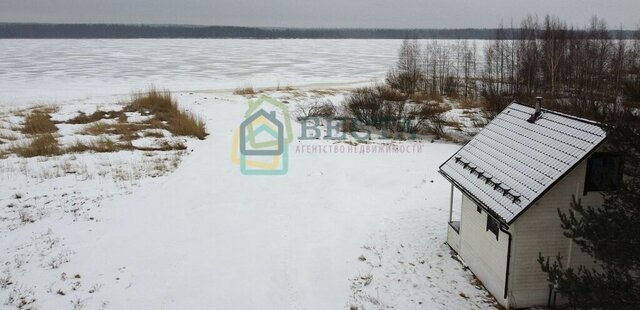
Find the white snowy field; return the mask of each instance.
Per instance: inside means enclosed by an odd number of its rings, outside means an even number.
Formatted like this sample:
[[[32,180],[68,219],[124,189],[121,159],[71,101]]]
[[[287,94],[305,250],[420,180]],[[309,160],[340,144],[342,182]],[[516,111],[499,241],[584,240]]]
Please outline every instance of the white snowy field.
[[[422,148],[420,153],[391,154],[379,153],[310,154],[294,151],[297,145],[334,145],[335,141],[297,141],[292,144],[289,173],[283,176],[244,176],[230,160],[233,130],[239,125],[247,108],[247,98],[223,93],[176,93],[180,102],[206,118],[209,136],[205,141],[189,140],[188,153],[174,172],[155,178],[147,176],[132,182],[111,177],[111,173],[62,174],[29,179],[11,165],[11,158],[3,160],[0,196],[1,264],[13,283],[0,290],[0,300],[6,303],[13,296],[27,296],[37,308],[50,309],[70,308],[76,303],[87,309],[105,308],[116,309],[344,309],[356,304],[361,309],[395,308],[402,309],[483,309],[491,306],[485,292],[475,286],[471,274],[452,258],[445,243],[449,184],[437,174],[437,167],[460,146],[454,144],[407,141],[372,141]],[[119,152],[110,164],[124,166],[131,174],[137,169],[144,170],[145,158],[138,152]],[[26,168],[56,159],[36,158],[19,161]],[[34,210],[34,222],[20,221],[19,209]],[[80,154],[73,163],[107,155]],[[294,132],[299,132],[299,124],[294,123]]]
[[[43,309],[368,309],[494,309],[494,303],[470,272],[452,257],[445,242],[449,209],[449,185],[437,172],[438,167],[461,146],[446,142],[373,140],[355,145],[329,140],[296,140],[290,146],[289,172],[282,176],[245,176],[231,160],[234,130],[239,126],[248,107],[248,98],[231,94],[230,89],[247,84],[259,87],[314,85],[290,90],[265,93],[286,102],[292,112],[300,102],[329,99],[338,104],[348,86],[381,78],[394,60],[400,41],[386,40],[68,40],[0,40],[0,134],[6,136],[23,122],[20,109],[36,104],[59,104],[60,110],[52,114],[54,119],[70,118],[76,111],[115,110],[131,91],[153,85],[170,88],[181,107],[204,117],[209,135],[205,140],[185,139],[186,151],[130,151],[71,154],[48,157],[20,158],[12,155],[0,160],[0,308]],[[332,153],[296,152],[299,146],[354,147],[356,152]],[[410,148],[421,152],[401,153],[359,152],[380,145]],[[62,124],[60,140],[71,140],[76,128]],[[300,135],[300,123],[293,122],[294,136]],[[462,115],[455,109],[448,114]]]

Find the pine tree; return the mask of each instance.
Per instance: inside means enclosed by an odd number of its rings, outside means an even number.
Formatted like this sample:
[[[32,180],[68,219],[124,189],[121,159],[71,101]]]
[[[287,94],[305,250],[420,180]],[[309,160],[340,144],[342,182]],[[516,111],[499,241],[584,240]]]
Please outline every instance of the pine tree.
[[[563,258],[558,255],[552,263],[540,253],[538,260],[543,271],[547,273],[550,284],[554,286],[559,294],[566,297],[572,307],[583,309],[640,309],[640,134],[637,126],[639,117],[633,108],[627,108],[622,112],[610,112],[609,123],[616,124],[610,128],[608,143],[610,150],[619,154],[623,161],[623,168],[624,177],[616,190],[604,193],[604,204],[600,207],[583,205],[580,200],[574,198],[568,213],[559,212],[560,217],[565,236],[572,239],[583,251],[591,256],[596,263],[595,267],[580,266],[575,268],[562,266]]]

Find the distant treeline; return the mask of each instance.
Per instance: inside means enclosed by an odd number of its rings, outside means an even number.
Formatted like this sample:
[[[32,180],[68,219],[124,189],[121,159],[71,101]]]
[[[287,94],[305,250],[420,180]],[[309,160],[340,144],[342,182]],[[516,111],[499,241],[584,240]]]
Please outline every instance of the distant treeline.
[[[169,25],[136,25],[114,24],[53,24],[31,23],[0,23],[0,38],[67,38],[71,39],[92,38],[232,38],[263,39],[404,39],[408,38],[417,39],[496,39],[496,29],[489,28],[441,29],[367,29],[345,28],[273,28],[251,27],[219,26]],[[637,31],[624,30],[610,30],[610,38],[632,38]],[[517,29],[501,29],[506,34],[500,38],[517,39],[521,31]]]

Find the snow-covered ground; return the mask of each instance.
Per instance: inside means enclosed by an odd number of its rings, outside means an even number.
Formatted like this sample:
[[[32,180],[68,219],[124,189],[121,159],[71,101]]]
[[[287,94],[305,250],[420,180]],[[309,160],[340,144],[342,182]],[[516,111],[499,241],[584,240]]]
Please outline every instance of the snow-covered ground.
[[[247,108],[247,99],[227,93],[175,93],[178,101],[206,118],[209,136],[205,141],[189,140],[187,153],[174,172],[153,174],[156,160],[144,157],[144,152],[66,155],[57,158],[1,159],[0,244],[3,277],[13,283],[0,290],[0,301],[18,306],[22,295],[39,308],[72,308],[77,303],[88,309],[160,308],[271,309],[343,309],[353,305],[363,309],[393,308],[404,309],[487,308],[491,305],[484,291],[476,287],[471,274],[452,258],[445,243],[449,184],[437,174],[437,167],[459,147],[455,144],[383,140],[355,146],[357,151],[349,153],[315,154],[292,151],[299,145],[333,145],[340,142],[323,140],[295,141],[291,147],[289,174],[282,176],[244,176],[230,160],[233,130],[239,125]],[[419,153],[367,153],[357,148],[373,146],[380,143],[419,147]],[[46,173],[62,167],[74,172]],[[294,123],[294,132],[299,133],[299,123]],[[22,220],[25,209],[30,217]]]
[[[233,136],[248,107],[248,98],[231,94],[230,89],[248,84],[258,87],[311,85],[294,90],[266,92],[288,104],[292,113],[298,103],[328,99],[338,104],[345,93],[344,88],[383,77],[386,70],[393,63],[400,41],[386,40],[75,40],[0,40],[0,107],[0,128],[18,127],[20,110],[31,104],[60,104],[53,118],[60,121],[75,112],[116,109],[129,92],[153,85],[170,88],[181,106],[204,117],[209,135],[205,140],[185,139],[186,151],[132,151],[68,154],[52,157],[19,158],[14,155],[0,160],[0,308],[75,309],[493,309],[495,304],[470,273],[453,257],[445,244],[450,186],[437,172],[437,167],[461,146],[447,142],[374,140],[359,144],[328,140],[295,140],[290,146],[289,172],[282,176],[245,176],[231,160]],[[74,126],[59,124],[62,141],[73,141]],[[368,152],[378,146],[418,150],[413,152]],[[295,150],[320,150],[327,146],[350,149],[346,152],[312,152]],[[463,111],[454,108],[446,117],[460,120]],[[294,122],[293,131],[298,137],[301,124]]]

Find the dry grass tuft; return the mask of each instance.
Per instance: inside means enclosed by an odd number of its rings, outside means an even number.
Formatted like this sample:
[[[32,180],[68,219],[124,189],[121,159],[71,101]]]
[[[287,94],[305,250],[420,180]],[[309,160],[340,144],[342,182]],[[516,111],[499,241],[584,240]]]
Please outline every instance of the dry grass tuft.
[[[85,114],[86,113],[80,111],[78,115],[75,117],[65,122],[68,124],[86,124],[96,122],[105,119],[117,119],[121,122],[126,121],[127,117],[122,111],[97,111],[89,115]]]
[[[143,137],[164,138],[163,137],[165,136],[163,132],[155,131],[144,131],[143,133]]]
[[[38,105],[32,108],[33,113],[34,112],[49,114],[58,112],[60,107],[56,105]]]
[[[233,91],[233,94],[238,95],[244,95],[242,96],[251,95],[255,95],[256,93],[256,92],[252,86],[246,86],[237,88]]]
[[[202,119],[195,115],[191,113],[186,112],[182,112],[175,115],[173,119],[169,123],[168,130],[172,133],[176,135],[185,136],[194,136],[202,140],[206,137],[205,123]]]
[[[87,124],[79,133],[99,137],[89,142],[82,142],[78,140],[73,144],[62,149],[53,133],[58,131],[56,124],[51,118],[50,114],[58,110],[54,105],[50,107],[44,106],[32,109],[28,114],[24,114],[25,120],[24,126],[18,129],[32,139],[14,142],[0,151],[0,159],[10,154],[15,154],[21,157],[48,156],[59,155],[70,152],[113,152],[125,150],[145,149],[134,147],[132,141],[142,137],[164,138],[163,129],[176,136],[192,136],[203,140],[207,134],[204,120],[192,113],[181,109],[169,92],[159,91],[152,89],[146,92],[134,95],[130,103],[125,106],[122,111],[97,111],[88,115],[80,111],[76,117],[64,122],[68,124]],[[157,151],[184,150],[187,146],[181,141],[164,141],[158,140],[159,144],[149,150]],[[136,112],[147,117],[145,121],[131,123],[127,122],[127,112]],[[3,132],[12,132],[12,130],[3,130],[0,134],[0,145],[19,138],[12,136],[8,136]]]
[[[49,133],[38,136],[29,143],[20,143],[16,144],[11,148],[11,152],[23,157],[48,156],[52,156],[57,155],[61,153],[56,137]]]
[[[183,150],[187,149],[187,146],[183,143],[179,141],[173,142],[175,143],[170,143],[167,141],[163,141],[159,146],[153,147],[135,147],[136,150],[147,151],[166,151],[179,150]]]
[[[323,96],[333,95],[338,91],[334,89],[312,89],[307,92],[314,94],[314,95]],[[296,89],[291,89],[294,90]]]
[[[175,135],[186,136],[194,136],[201,140],[205,138],[207,134],[204,120],[191,113],[181,110],[178,105],[169,92],[162,92],[152,89],[145,93],[136,95],[130,105],[124,108],[125,111],[137,111],[144,115],[152,115],[155,117],[149,123],[151,128],[166,129]]]
[[[140,130],[150,128],[149,124],[128,123],[124,123],[110,124],[102,122],[97,122],[84,128],[81,132],[82,134],[98,136],[101,135],[119,135],[122,141],[131,141],[139,137],[138,132]]]
[[[78,153],[90,151],[101,153],[110,152],[114,152],[122,150],[132,150],[133,148],[130,143],[118,143],[106,137],[102,137],[94,141],[88,143],[84,143],[77,141],[65,151]]]
[[[51,120],[51,116],[47,113],[40,111],[35,110],[26,116],[24,125],[22,129],[22,133],[27,134],[40,134],[53,133],[58,131],[58,129],[54,122]]]
[[[322,117],[327,118],[334,117],[337,113],[337,109],[330,100],[323,101],[317,100],[316,101],[307,103],[300,103],[297,107],[294,113],[298,121],[309,119],[311,117]]]

